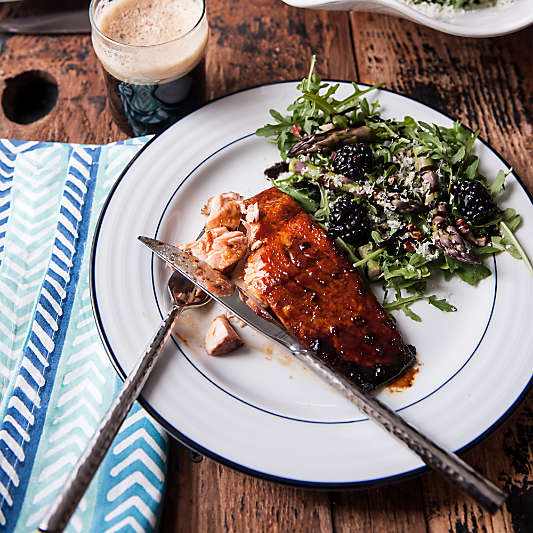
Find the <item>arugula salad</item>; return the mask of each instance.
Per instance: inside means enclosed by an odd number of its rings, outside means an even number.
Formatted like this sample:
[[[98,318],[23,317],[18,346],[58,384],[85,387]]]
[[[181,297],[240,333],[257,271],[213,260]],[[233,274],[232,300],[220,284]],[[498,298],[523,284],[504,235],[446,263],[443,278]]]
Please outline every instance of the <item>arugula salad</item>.
[[[492,6],[496,4],[496,0],[411,0],[415,4],[421,4],[425,3],[430,4],[436,4],[445,7],[450,7],[454,9],[464,9],[480,7]]]
[[[414,320],[422,320],[410,307],[415,301],[423,300],[447,313],[456,310],[452,303],[427,293],[427,280],[442,275],[447,279],[456,276],[473,286],[492,273],[482,262],[487,255],[505,251],[524,261],[533,274],[533,266],[513,234],[520,223],[520,216],[512,208],[500,209],[495,199],[503,191],[506,174],[502,169],[491,183],[478,171],[479,159],[471,150],[479,132],[472,132],[457,122],[450,128],[415,120],[408,116],[400,120],[381,117],[379,102],[370,102],[365,95],[380,86],[361,89],[352,82],[353,93],[344,99],[335,97],[339,84],[324,83],[314,72],[315,58],[313,56],[308,77],[297,85],[301,94],[287,109],[288,115],[269,110],[275,122],[258,129],[255,134],[269,138],[278,146],[282,160],[264,172],[273,185],[293,197],[330,235],[364,277],[383,284],[385,295],[383,305],[388,310],[400,310]]]

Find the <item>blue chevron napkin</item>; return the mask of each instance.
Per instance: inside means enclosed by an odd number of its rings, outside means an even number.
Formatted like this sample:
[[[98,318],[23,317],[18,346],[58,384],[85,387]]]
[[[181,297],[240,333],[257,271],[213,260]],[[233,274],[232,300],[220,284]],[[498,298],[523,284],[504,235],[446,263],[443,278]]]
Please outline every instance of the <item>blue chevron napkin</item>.
[[[101,146],[94,146],[0,140],[0,415],[0,531],[33,532],[83,449],[117,390],[119,383],[98,336],[91,308],[88,280],[90,245],[99,212],[109,190],[126,164],[148,139],[142,138]],[[68,532],[150,532],[157,529],[164,487],[167,447],[166,434],[136,405],[126,421],[68,527]]]

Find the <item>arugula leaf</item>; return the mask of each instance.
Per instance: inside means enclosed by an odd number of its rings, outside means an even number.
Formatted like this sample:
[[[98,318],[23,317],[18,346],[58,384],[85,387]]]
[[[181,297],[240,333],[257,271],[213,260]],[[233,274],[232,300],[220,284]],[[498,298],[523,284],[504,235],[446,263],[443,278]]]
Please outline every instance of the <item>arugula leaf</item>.
[[[387,311],[400,310],[410,318],[416,321],[421,321],[420,317],[410,309],[410,306],[417,301],[424,300],[440,310],[446,312],[453,312],[457,311],[457,308],[451,304],[447,302],[445,298],[438,299],[436,295],[425,296],[420,292],[416,292],[415,294],[405,297],[401,296],[401,293],[398,289],[396,295],[396,300],[389,302],[384,301],[383,306]]]
[[[388,311],[396,310],[400,310],[407,316],[413,320],[421,323],[421,317],[412,311],[410,307],[413,303],[424,298],[422,294],[418,293],[407,297],[401,297],[401,291],[397,290],[396,293],[396,300],[389,302],[384,301],[382,305]]]
[[[294,187],[296,180],[292,177],[283,179],[271,180],[273,185],[292,197],[309,213],[315,213],[320,205],[313,199],[313,193],[308,189],[302,189]]]
[[[491,272],[487,267],[482,264],[474,264],[462,263],[459,267],[454,270],[455,274],[464,281],[471,285],[475,286],[480,281],[490,276]]]
[[[367,254],[363,257],[363,258],[353,263],[353,266],[356,268],[361,266],[365,264],[370,260],[374,260],[380,256],[383,252],[384,248],[379,248]]]
[[[513,231],[506,222],[502,221],[501,220],[500,225],[501,230],[504,235],[505,239],[502,239],[502,245],[509,241],[511,248],[512,246],[520,258],[524,261],[527,267],[533,275],[533,266],[529,258],[517,239],[514,234]]]
[[[465,177],[468,179],[474,179],[477,173],[477,171],[479,163],[479,159],[475,158],[469,165],[466,169],[465,172]]]
[[[415,321],[420,322],[422,321],[421,317],[412,311],[409,306],[405,305],[400,308],[403,311],[405,315]]]
[[[489,189],[492,195],[495,196],[499,194],[500,194],[504,187],[505,180],[508,173],[502,170],[500,170],[497,175],[494,181],[490,186]]]
[[[428,262],[427,261],[423,256],[417,253],[413,253],[409,259],[409,265],[410,265],[414,267],[418,267],[423,265]]]
[[[464,158],[466,153],[466,149],[464,145],[463,146],[462,145],[452,157],[451,155],[450,161],[452,165],[453,165],[460,161]]]
[[[270,137],[279,135],[286,130],[286,124],[281,124],[273,125],[269,124],[256,130],[255,134],[259,136]]]
[[[354,247],[348,244],[342,239],[338,236],[335,240],[335,241],[346,253],[348,257],[348,258],[352,264],[356,264],[358,260]]]
[[[432,295],[427,298],[427,301],[432,305],[436,307],[442,311],[449,312],[453,312],[458,311],[456,307],[448,303],[445,298],[438,299],[436,295]]]
[[[320,193],[320,203],[319,208],[314,214],[314,219],[324,221],[329,221],[330,211],[330,201],[327,190],[323,185],[319,185]]]

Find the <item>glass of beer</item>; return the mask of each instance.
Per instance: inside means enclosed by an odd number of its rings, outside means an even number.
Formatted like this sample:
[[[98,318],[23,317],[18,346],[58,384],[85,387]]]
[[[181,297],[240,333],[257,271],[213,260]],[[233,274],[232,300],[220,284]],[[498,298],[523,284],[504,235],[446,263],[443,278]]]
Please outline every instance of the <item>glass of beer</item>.
[[[108,99],[114,120],[125,133],[136,136],[161,132],[177,120],[200,106],[205,99],[205,65],[204,56],[208,35],[208,27],[205,4],[205,0],[92,0],[89,8],[92,31],[92,40],[95,52],[102,64]]]

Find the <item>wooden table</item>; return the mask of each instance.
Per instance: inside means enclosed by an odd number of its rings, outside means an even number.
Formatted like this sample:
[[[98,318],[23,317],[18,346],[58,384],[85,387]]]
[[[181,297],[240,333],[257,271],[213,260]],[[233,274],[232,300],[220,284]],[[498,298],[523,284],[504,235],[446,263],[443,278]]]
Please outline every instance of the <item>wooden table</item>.
[[[278,0],[207,0],[211,31],[207,54],[208,98],[213,98],[263,82],[298,79],[306,74],[312,52],[318,56],[317,72],[324,77],[368,83],[384,82],[386,86],[437,108],[476,130],[498,150],[533,191],[533,27],[506,37],[481,40],[454,38],[393,17],[356,13],[332,13],[291,9]],[[531,393],[516,412],[488,438],[464,455],[465,460],[506,489],[512,495],[503,510],[491,516],[432,473],[387,487],[349,492],[318,492],[277,485],[237,473],[208,459],[193,463],[190,452],[175,442],[171,444],[168,484],[162,520],[162,532],[233,531],[410,532],[490,533],[533,531],[533,474],[532,470],[533,400]],[[10,121],[0,109],[0,136],[9,138],[88,143],[104,143],[125,137],[112,122],[106,103],[102,78],[88,35],[36,37],[0,35],[0,77],[1,81],[33,68],[48,72],[59,82],[58,104],[46,117],[23,126]],[[45,2],[0,7],[0,17],[5,18],[44,10]]]

